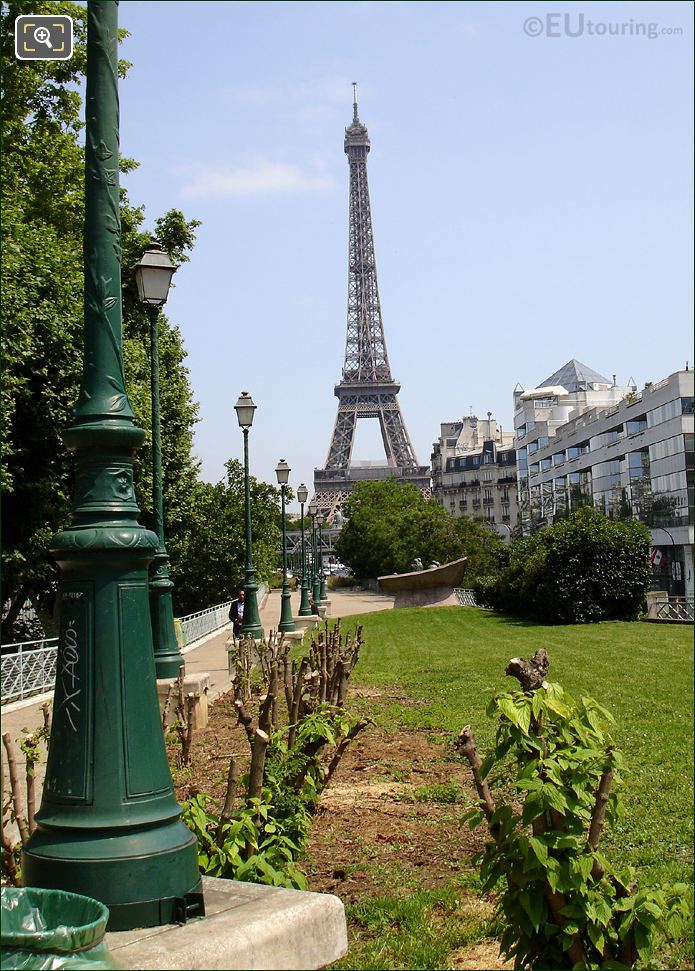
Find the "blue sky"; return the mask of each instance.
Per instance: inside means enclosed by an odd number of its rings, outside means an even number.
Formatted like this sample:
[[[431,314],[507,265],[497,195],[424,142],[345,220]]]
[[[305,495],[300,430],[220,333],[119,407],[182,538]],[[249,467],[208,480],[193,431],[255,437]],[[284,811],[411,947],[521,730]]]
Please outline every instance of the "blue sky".
[[[513,386],[532,387],[573,357],[622,383],[656,381],[692,360],[692,6],[684,3],[222,2],[122,2],[119,22],[131,32],[122,54],[134,64],[121,87],[121,150],[141,163],[123,182],[133,202],[147,207],[148,223],[171,206],[203,221],[191,262],[178,272],[167,310],[184,335],[192,386],[202,409],[195,445],[204,478],[217,482],[229,457],[241,457],[242,442],[233,407],[240,390],[249,389],[258,406],[251,439],[252,472],[271,483],[280,456],[292,465],[291,484],[313,483],[313,469],[325,461],[337,405],[332,386],[339,380],[344,353],[347,276],[347,167],[342,132],[351,119],[352,81],[357,80],[361,116],[372,140],[369,174],[382,311],[392,372],[402,385],[399,401],[420,463],[427,463],[441,422],[488,411],[510,430]],[[359,422],[354,458],[384,457],[375,423]],[[653,39],[638,33],[641,24],[652,25]]]

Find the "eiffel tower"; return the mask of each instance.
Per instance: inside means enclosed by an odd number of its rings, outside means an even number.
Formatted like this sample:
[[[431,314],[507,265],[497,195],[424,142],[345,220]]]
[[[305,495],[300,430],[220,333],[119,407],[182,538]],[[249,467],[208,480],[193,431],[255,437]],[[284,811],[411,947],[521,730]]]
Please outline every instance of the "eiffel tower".
[[[339,510],[356,482],[367,479],[381,481],[394,477],[403,482],[413,483],[428,494],[430,487],[429,467],[418,464],[397,400],[400,384],[393,379],[387,355],[378,288],[367,172],[367,157],[370,147],[367,128],[359,121],[356,88],[354,83],[353,121],[345,131],[344,150],[348,157],[350,177],[349,202],[349,268],[346,351],[341,381],[333,388],[338,400],[338,409],[325,467],[314,471],[315,500],[322,514],[330,518]],[[350,466],[357,419],[378,417],[387,463],[382,466]]]

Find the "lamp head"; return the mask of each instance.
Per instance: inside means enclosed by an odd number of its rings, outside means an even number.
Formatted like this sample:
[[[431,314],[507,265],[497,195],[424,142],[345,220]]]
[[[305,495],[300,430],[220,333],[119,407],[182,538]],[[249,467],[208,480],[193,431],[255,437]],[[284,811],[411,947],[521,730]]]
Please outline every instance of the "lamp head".
[[[300,503],[303,504],[305,503],[308,497],[308,490],[305,484],[301,483],[297,490],[297,498]]]
[[[177,268],[171,261],[160,245],[156,243],[152,243],[145,252],[134,269],[140,302],[155,306],[162,306],[167,300],[172,278]]]
[[[275,469],[278,483],[282,486],[288,483],[291,470],[285,459],[280,459]]]
[[[255,411],[257,407],[247,391],[243,391],[234,407],[237,415],[239,425],[242,429],[251,427]]]

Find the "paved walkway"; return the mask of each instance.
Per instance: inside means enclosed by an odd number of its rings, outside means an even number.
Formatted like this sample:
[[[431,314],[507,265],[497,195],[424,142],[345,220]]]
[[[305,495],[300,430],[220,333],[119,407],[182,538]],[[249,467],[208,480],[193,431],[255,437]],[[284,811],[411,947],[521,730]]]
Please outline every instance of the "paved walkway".
[[[184,652],[186,674],[209,673],[210,679],[208,699],[212,700],[230,687],[226,643],[230,635],[229,626],[203,640],[196,646]],[[393,606],[394,598],[383,594],[349,588],[344,590],[330,591],[330,617],[335,618],[388,609]],[[2,733],[8,733],[14,742],[25,730],[31,732],[43,725],[42,703],[47,699],[44,695],[39,701],[31,700],[22,707],[8,706],[10,710],[2,708]],[[261,622],[266,634],[278,624],[280,613],[280,590],[271,590],[260,610]],[[36,766],[37,796],[43,783],[45,771],[45,758]],[[6,754],[3,745],[2,752],[5,788],[9,791],[9,780],[6,768]],[[23,779],[25,758],[16,744],[18,765]],[[295,616],[299,609],[299,593],[293,593],[292,598],[292,608]]]

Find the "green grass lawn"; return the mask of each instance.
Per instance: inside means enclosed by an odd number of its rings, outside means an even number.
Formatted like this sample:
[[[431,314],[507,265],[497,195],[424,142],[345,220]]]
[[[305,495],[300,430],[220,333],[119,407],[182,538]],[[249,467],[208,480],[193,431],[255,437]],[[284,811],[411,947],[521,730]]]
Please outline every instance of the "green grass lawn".
[[[457,734],[465,724],[472,723],[483,755],[493,739],[494,723],[484,712],[493,691],[518,688],[518,683],[503,674],[511,656],[530,657],[541,645],[547,649],[551,663],[549,677],[576,696],[591,695],[609,710],[616,720],[611,732],[626,761],[623,788],[625,815],[613,831],[605,834],[603,846],[615,865],[635,865],[640,882],[692,881],[693,854],[693,627],[619,622],[571,626],[542,626],[471,608],[450,607],[390,610],[346,619],[341,625],[346,629],[363,624],[365,645],[354,678],[359,684],[398,685],[420,705],[391,705],[386,721]]]

